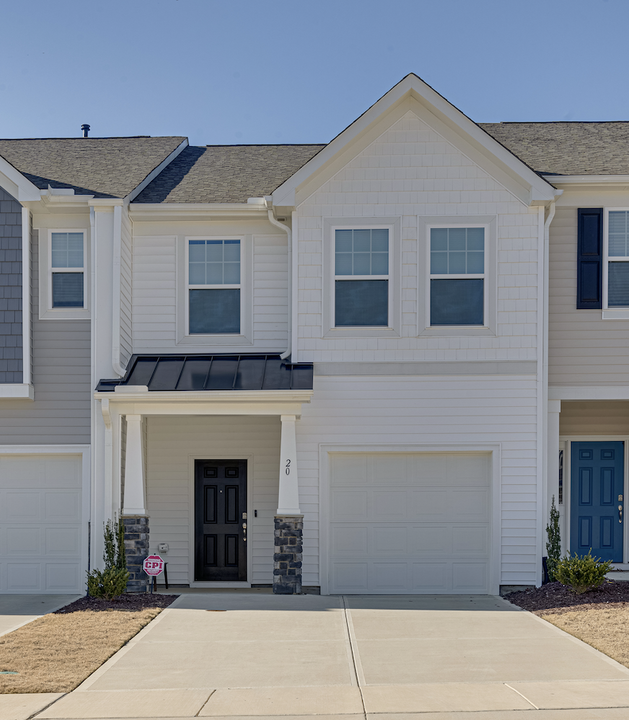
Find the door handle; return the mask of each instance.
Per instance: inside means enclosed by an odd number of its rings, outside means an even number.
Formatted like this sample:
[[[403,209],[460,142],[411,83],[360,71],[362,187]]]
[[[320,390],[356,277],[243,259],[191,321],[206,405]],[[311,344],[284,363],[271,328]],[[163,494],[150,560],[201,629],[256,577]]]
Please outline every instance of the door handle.
[[[619,523],[622,523],[623,510],[623,506],[622,505],[618,505],[619,519]]]

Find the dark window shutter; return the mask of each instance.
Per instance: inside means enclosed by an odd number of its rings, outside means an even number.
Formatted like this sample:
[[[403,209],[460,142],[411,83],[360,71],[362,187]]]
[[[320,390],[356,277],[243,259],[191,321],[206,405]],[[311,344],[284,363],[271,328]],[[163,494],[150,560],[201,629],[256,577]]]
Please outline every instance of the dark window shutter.
[[[578,239],[577,262],[577,309],[602,309],[602,284],[603,236],[602,232],[603,220],[603,208],[585,209],[579,208],[578,213]]]

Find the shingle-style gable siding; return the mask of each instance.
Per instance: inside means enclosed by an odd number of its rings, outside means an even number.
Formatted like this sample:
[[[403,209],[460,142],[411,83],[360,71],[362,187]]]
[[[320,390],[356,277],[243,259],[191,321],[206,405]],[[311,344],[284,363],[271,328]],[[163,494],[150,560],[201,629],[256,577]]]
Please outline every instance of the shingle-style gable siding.
[[[0,187],[0,383],[21,383],[23,379],[22,349],[23,345],[22,331],[23,327],[22,320],[22,206],[8,193]]]

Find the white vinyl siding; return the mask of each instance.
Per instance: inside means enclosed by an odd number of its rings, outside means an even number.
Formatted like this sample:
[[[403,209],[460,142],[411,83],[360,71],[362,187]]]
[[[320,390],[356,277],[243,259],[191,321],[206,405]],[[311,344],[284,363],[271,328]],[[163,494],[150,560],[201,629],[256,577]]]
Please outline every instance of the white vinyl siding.
[[[168,561],[169,581],[175,584],[187,584],[193,581],[194,568],[191,562],[191,532],[194,528],[193,500],[194,496],[194,459],[248,459],[248,505],[254,511],[247,521],[247,535],[253,556],[252,566],[248,568],[248,581],[257,584],[271,584],[273,579],[274,521],[278,497],[280,441],[280,421],[278,417],[229,416],[209,417],[163,417],[151,416],[146,419],[147,438],[147,508],[150,519],[150,531],[151,551],[156,551],[158,543],[165,542],[171,547],[163,559]]]
[[[553,386],[629,384],[629,319],[603,320],[601,310],[590,310],[576,309],[577,275],[577,201],[573,207],[558,207],[550,229],[549,302],[549,384]],[[600,207],[605,203],[592,201],[589,206]]]
[[[146,236],[136,228],[134,243],[133,284],[133,328],[134,352],[182,352],[207,352],[213,349],[219,352],[285,352],[288,332],[288,277],[286,236],[254,233],[250,241],[252,249],[251,287],[241,300],[248,303],[252,327],[252,344],[229,346],[229,335],[223,338],[225,344],[217,345],[211,337],[188,336],[185,345],[178,343],[178,331],[182,336],[184,328],[178,328],[178,297],[185,303],[185,287],[179,294],[177,284],[177,244],[185,242],[185,236],[152,234]],[[215,231],[224,230],[226,236],[233,236],[243,225],[231,225],[224,223]],[[193,230],[198,234],[200,227]],[[156,228],[150,225],[152,233]]]
[[[420,117],[413,111],[407,112],[352,158],[347,151],[347,163],[298,205],[296,232],[299,271],[297,361],[343,362],[362,361],[532,361],[537,359],[538,305],[540,215],[537,208],[528,208],[435,129],[439,121],[433,116]],[[399,223],[400,331],[388,336],[364,333],[349,337],[327,331],[332,325],[325,316],[326,288],[326,223],[334,223],[336,218],[350,218],[354,228],[362,218],[373,223],[374,216]],[[441,335],[425,333],[426,324],[420,301],[429,281],[429,270],[419,227],[424,217],[443,217],[446,224],[456,217],[475,217],[495,219],[495,270],[486,265],[486,273],[496,273],[493,298],[488,299],[489,307],[496,307],[495,327],[481,335],[478,328],[467,328],[470,333]]]
[[[133,240],[131,224],[127,212],[123,210],[122,217],[120,284],[121,289],[120,310],[121,366],[125,368],[133,352],[132,327],[132,284],[133,262]]]

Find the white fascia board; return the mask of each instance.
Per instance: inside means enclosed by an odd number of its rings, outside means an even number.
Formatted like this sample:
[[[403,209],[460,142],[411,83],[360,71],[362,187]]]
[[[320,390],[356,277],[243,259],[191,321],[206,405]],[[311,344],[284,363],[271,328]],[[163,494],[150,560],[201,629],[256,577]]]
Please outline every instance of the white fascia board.
[[[564,176],[544,175],[543,177],[556,186],[567,185],[629,185],[629,175],[584,175]]]
[[[548,392],[548,400],[575,401],[582,401],[589,400],[600,401],[629,400],[629,386],[617,385],[612,386],[550,386]]]
[[[187,138],[181,142],[179,146],[172,152],[150,173],[146,177],[141,183],[124,198],[125,203],[129,203],[143,191],[152,181],[189,145]]]
[[[32,384],[26,383],[11,383],[9,384],[0,384],[0,399],[21,399],[33,401],[34,399],[34,388]]]
[[[267,217],[267,207],[262,205],[246,203],[143,203],[135,204],[131,203],[129,207],[130,216],[135,221],[150,221],[171,219],[193,219],[197,217],[201,219],[262,216]]]
[[[272,390],[236,391],[230,390],[222,391],[218,390],[186,391],[154,391],[150,392],[146,386],[123,386],[113,392],[94,392],[95,399],[108,398],[111,403],[120,401],[125,402],[136,400],[147,402],[161,403],[174,402],[178,403],[187,401],[197,403],[201,402],[211,404],[216,401],[233,403],[233,404],[257,402],[309,402],[314,392],[313,390]]]
[[[40,190],[11,164],[0,156],[0,185],[8,192],[19,202],[38,201],[40,198]]]
[[[549,182],[542,178],[453,105],[415,75],[410,74],[395,86],[292,176],[273,192],[273,205],[278,206],[292,206],[295,201],[295,190],[380,117],[409,96],[414,98],[448,126],[459,134],[463,134],[470,143],[509,173],[531,188],[531,200],[551,202],[555,196],[553,187]]]

